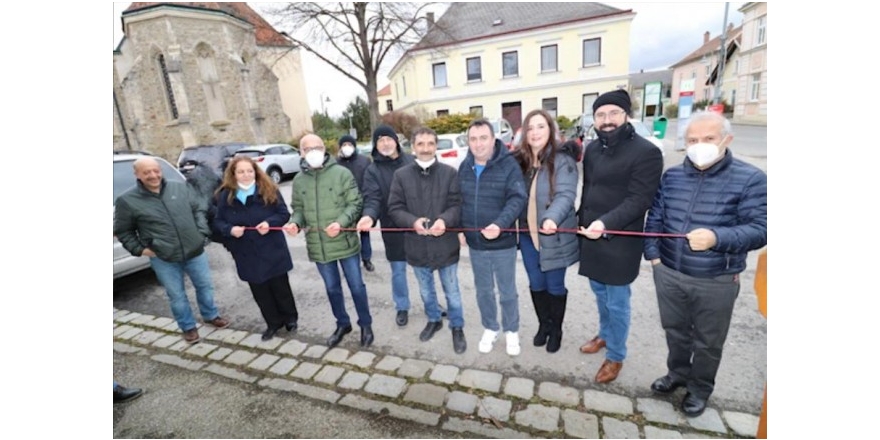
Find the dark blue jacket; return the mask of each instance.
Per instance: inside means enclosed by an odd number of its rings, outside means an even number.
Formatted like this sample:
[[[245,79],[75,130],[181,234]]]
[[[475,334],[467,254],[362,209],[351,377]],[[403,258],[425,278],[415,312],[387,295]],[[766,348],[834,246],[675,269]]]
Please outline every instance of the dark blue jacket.
[[[703,278],[742,272],[746,267],[747,251],[763,248],[767,242],[767,185],[766,174],[754,166],[733,158],[731,150],[726,150],[725,158],[704,171],[700,171],[686,158],[683,164],[669,169],[664,174],[646,221],[645,232],[654,232],[684,234],[698,228],[708,228],[716,234],[717,244],[711,250],[696,252],[689,249],[687,238],[649,238],[645,240],[644,255],[649,260],[660,258],[662,264],[687,275]]]
[[[271,228],[285,225],[291,216],[280,192],[277,193],[277,202],[272,205],[265,205],[258,191],[247,198],[244,205],[235,196],[230,204],[228,200],[229,190],[225,189],[218,194],[217,202],[217,213],[213,225],[214,231],[226,237],[226,245],[234,259],[239,277],[243,282],[262,283],[291,270],[293,266],[284,232],[280,230],[272,230],[263,236],[253,229],[247,229],[242,237],[236,238],[229,235],[233,226],[255,226],[266,220]]]
[[[513,229],[516,220],[525,207],[527,196],[519,165],[500,140],[496,139],[494,154],[488,161],[478,179],[476,175],[474,155],[469,151],[458,172],[463,203],[461,218],[462,227],[466,229],[479,229],[494,223],[502,229]],[[512,232],[502,232],[495,240],[488,240],[478,231],[465,231],[465,236],[469,247],[479,250],[487,250],[506,249],[516,246],[516,234]]]

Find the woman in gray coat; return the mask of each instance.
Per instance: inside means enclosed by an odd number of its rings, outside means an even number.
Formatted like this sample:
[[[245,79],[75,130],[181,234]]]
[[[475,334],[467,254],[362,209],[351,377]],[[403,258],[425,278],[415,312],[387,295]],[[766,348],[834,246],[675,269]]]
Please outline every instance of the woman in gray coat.
[[[558,351],[561,345],[562,329],[568,293],[564,281],[567,267],[578,261],[578,246],[577,235],[570,233],[557,233],[557,229],[576,230],[577,224],[574,205],[578,181],[578,175],[575,160],[560,150],[557,141],[556,127],[551,116],[543,110],[533,110],[526,116],[521,144],[514,154],[522,170],[528,195],[528,200],[519,221],[519,241],[524,265],[528,275],[532,299],[539,322],[539,329],[533,340],[535,346],[546,346],[546,350],[551,353]]]

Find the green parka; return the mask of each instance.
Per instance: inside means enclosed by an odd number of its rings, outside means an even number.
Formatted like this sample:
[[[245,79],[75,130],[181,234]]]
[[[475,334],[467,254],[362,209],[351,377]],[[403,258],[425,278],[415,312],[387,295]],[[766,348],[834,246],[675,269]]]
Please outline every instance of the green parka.
[[[147,190],[138,180],[137,185],[120,196],[115,202],[114,225],[114,233],[125,249],[135,256],[141,256],[145,248],[150,248],[160,259],[170,262],[182,262],[200,255],[204,250],[210,231],[206,217],[206,207],[185,183],[170,182],[163,179],[159,194]]]
[[[290,222],[295,224],[300,228],[306,228],[306,241],[309,260],[313,262],[328,263],[349,257],[360,253],[360,234],[355,231],[343,231],[331,239],[323,230],[330,224],[336,222],[343,228],[353,228],[361,215],[363,200],[354,177],[348,169],[336,163],[326,152],[323,168],[309,169],[306,160],[302,160],[302,171],[293,179],[291,205],[293,211]]]

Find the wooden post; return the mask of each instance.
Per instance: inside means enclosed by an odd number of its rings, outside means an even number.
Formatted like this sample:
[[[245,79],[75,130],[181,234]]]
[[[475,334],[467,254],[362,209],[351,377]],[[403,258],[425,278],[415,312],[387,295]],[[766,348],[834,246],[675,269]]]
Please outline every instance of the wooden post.
[[[759,310],[766,319],[767,315],[767,251],[766,249],[759,254],[755,280],[755,289],[758,301],[758,306]],[[765,390],[756,438],[763,439],[767,439],[767,388],[765,382]]]

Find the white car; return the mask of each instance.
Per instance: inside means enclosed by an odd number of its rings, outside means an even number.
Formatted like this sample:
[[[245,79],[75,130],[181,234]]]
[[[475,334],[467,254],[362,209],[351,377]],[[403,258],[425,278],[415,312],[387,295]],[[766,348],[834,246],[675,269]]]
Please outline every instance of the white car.
[[[665,149],[662,140],[654,136],[652,130],[649,130],[647,126],[641,121],[636,119],[630,119],[629,122],[634,128],[636,133],[649,141],[660,149],[662,155],[665,156]],[[582,143],[585,145],[595,139],[596,135],[593,126],[590,126]]]
[[[113,188],[114,210],[115,216],[115,201],[122,193],[135,186],[137,181],[133,171],[133,162],[144,155],[140,154],[114,154],[113,173]],[[143,256],[137,257],[130,254],[114,236],[113,241],[113,269],[114,279],[149,268],[150,264],[149,258]],[[162,158],[154,157],[159,163],[164,178],[168,181],[185,182],[184,176],[173,166]]]
[[[277,185],[286,177],[291,176],[301,171],[301,157],[299,151],[290,145],[286,144],[267,144],[265,145],[259,145],[249,146],[236,152],[236,156],[243,155],[252,158],[269,176]]]
[[[438,141],[436,155],[438,162],[449,165],[458,170],[459,166],[463,161],[468,153],[467,134],[459,133],[461,134],[443,134],[437,135]]]

